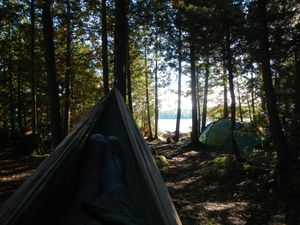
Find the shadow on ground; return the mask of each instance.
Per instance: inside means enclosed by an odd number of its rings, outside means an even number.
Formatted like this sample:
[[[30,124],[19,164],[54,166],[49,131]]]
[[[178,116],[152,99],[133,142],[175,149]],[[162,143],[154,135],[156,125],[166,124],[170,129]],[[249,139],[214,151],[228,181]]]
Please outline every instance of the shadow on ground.
[[[276,187],[273,170],[260,169],[260,166],[246,170],[248,168],[244,166],[232,166],[224,165],[229,168],[224,171],[224,166],[218,167],[213,161],[222,158],[225,153],[213,148],[198,149],[188,148],[182,148],[182,144],[170,144],[168,149],[167,144],[158,142],[150,144],[150,148],[155,150],[156,154],[163,154],[167,159],[167,169],[162,170],[162,174],[181,219],[184,225],[217,224],[231,225],[236,224],[240,225],[245,224],[249,225],[272,224],[276,225],[283,224],[291,225],[300,224],[300,216],[296,213],[300,212],[299,201],[299,195],[293,194],[293,199],[284,193],[279,193]]]
[[[42,162],[43,158],[38,158],[30,156],[15,154],[14,149],[7,147],[0,147],[0,205],[15,192],[20,185],[29,177],[31,176],[39,164]]]
[[[225,152],[212,148],[199,149],[191,148],[184,148],[185,143],[180,142],[177,144],[167,144],[160,141],[155,141],[148,144],[154,154],[160,155],[164,155],[166,159],[166,164],[161,169],[161,171],[177,210],[184,225],[213,225],[217,224],[232,225],[278,225],[282,224],[291,225],[295,225],[300,224],[299,188],[297,193],[288,193],[276,191],[276,183],[274,180],[274,171],[265,166],[263,168],[259,163],[256,167],[252,165],[242,167],[229,165],[225,163],[224,158]],[[0,148],[0,205],[32,174],[43,159],[30,156],[13,155],[13,149],[7,148]]]

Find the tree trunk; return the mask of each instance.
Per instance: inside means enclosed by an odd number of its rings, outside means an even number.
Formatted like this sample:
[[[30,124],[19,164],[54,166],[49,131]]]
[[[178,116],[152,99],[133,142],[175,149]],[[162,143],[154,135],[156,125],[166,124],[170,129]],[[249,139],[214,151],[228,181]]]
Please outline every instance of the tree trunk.
[[[128,44],[127,53],[128,58],[127,59],[127,76],[126,74],[127,80],[127,90],[128,102],[128,106],[131,113],[133,113],[133,109],[132,96],[132,89],[131,85],[132,87],[131,78],[130,57],[129,48],[130,50],[129,46],[129,42]]]
[[[223,88],[224,102],[223,113],[223,117],[226,118],[228,117],[228,94],[227,81],[226,70],[224,66],[223,71]]]
[[[37,104],[36,85],[35,65],[35,0],[31,0],[30,7],[31,27],[30,29],[31,35],[31,61],[31,99],[32,103],[31,108],[31,120],[32,132],[33,134],[37,134]]]
[[[209,61],[210,60],[206,59],[205,66],[205,75],[204,98],[203,103],[202,120],[202,126],[201,130],[203,131],[204,130],[206,126],[207,110],[207,104],[208,88],[209,72]]]
[[[126,69],[127,57],[128,35],[128,23],[127,18],[128,4],[128,0],[116,0],[115,26],[115,46],[114,50],[115,60],[115,66],[114,72],[115,80],[115,84],[120,91],[125,100],[126,100]]]
[[[192,127],[191,140],[191,144],[192,146],[196,146],[200,144],[199,139],[199,134],[197,116],[197,108],[196,89],[196,84],[195,65],[195,40],[195,35],[192,27],[191,26],[190,33],[190,56],[191,76],[191,88],[192,108]]]
[[[8,47],[8,70],[9,80],[8,85],[9,91],[9,95],[10,113],[10,117],[11,133],[12,137],[15,133],[15,109],[14,100],[14,96],[13,89],[14,91],[13,78],[12,65],[12,61],[11,42]],[[9,29],[9,39],[10,37],[10,33],[11,31]]]
[[[107,15],[106,4],[106,0],[102,0],[102,9],[101,13],[102,19],[102,35],[101,33],[102,41],[102,57],[103,75],[103,79],[104,93],[106,96],[109,92],[109,79],[108,60],[108,56],[107,37]]]
[[[295,108],[294,113],[296,118],[296,123],[294,135],[295,139],[294,143],[296,143],[295,145],[295,149],[299,149],[297,153],[299,157],[300,151],[300,107],[300,63],[300,38],[298,35],[298,41],[296,37],[295,40],[296,45],[295,50],[295,54],[294,52],[295,58],[295,82],[294,86],[295,90]]]
[[[158,102],[158,70],[158,39],[156,34],[155,54],[155,72],[154,76],[155,82],[155,130],[154,139],[157,139],[158,137],[158,117],[159,117]]]
[[[238,149],[235,137],[236,123],[236,105],[234,87],[233,77],[232,60],[232,53],[230,45],[231,45],[231,39],[230,37],[231,33],[230,29],[229,12],[229,8],[228,11],[227,20],[226,29],[227,27],[226,34],[226,45],[227,61],[228,79],[229,83],[229,87],[231,98],[231,122],[232,128],[231,133],[232,131],[233,150],[233,154],[234,152],[237,161],[241,161],[241,157]]]
[[[247,95],[247,103],[249,115],[250,122],[252,122],[252,113],[250,103],[250,101]]]
[[[53,143],[54,147],[58,145],[62,139],[61,119],[60,114],[59,103],[58,86],[56,78],[57,74],[56,70],[55,57],[54,36],[53,27],[53,23],[51,13],[51,7],[52,1],[44,0],[42,3],[42,15],[43,33],[44,39],[46,68],[47,74],[48,91],[49,105],[51,122],[52,130],[52,135]]]
[[[196,93],[197,105],[197,110],[198,120],[197,118],[198,126],[197,124],[199,133],[200,135],[201,131],[201,121],[202,123],[201,118],[201,98],[200,94],[201,90],[200,81],[200,70],[199,73],[196,73],[196,91],[197,95]]]
[[[178,50],[178,86],[177,105],[177,110],[176,125],[174,139],[175,141],[179,141],[180,124],[181,114],[181,85],[182,67],[182,37],[181,25],[179,25],[179,31]]]
[[[70,79],[72,72],[72,68],[71,61],[72,61],[71,56],[71,38],[72,40],[71,33],[72,33],[71,26],[71,16],[70,1],[68,0],[66,1],[67,13],[66,23],[67,31],[67,35],[66,42],[67,46],[66,53],[66,62],[65,81],[65,86],[64,107],[63,136],[65,136],[68,134],[70,126]]]
[[[253,116],[253,120],[256,124],[256,113],[255,106],[254,91],[254,82],[253,73],[251,73],[251,104]]]
[[[21,86],[21,60],[22,62],[21,55],[21,29],[19,29],[18,39],[18,65],[17,82],[17,105],[18,111],[17,115],[18,129],[20,130],[24,130],[23,127],[22,118],[23,120],[22,115],[23,110],[22,107],[22,99],[21,97],[22,93]]]
[[[291,164],[291,155],[285,139],[281,124],[279,118],[278,113],[272,80],[272,75],[270,63],[269,46],[268,36],[267,17],[266,0],[258,0],[259,13],[260,25],[259,33],[260,43],[260,57],[263,79],[263,86],[266,98],[266,102],[269,119],[271,135],[273,140],[274,147],[276,151],[277,155],[279,173],[281,184],[285,184],[289,173],[289,169]]]
[[[148,72],[147,55],[147,48],[145,48],[145,54],[144,58],[145,62],[145,75],[146,93],[146,104],[147,116],[148,134],[148,140],[153,140],[153,136],[151,122],[150,104],[149,95],[149,89]]]
[[[239,109],[239,113],[240,121],[243,122],[243,114],[242,110],[241,97],[240,88],[238,80],[237,81],[237,85],[238,99]]]

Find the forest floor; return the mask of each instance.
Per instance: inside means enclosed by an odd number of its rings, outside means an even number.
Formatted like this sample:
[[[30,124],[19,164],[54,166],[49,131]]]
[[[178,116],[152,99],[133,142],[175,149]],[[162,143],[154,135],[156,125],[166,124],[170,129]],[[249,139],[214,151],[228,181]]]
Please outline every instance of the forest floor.
[[[218,224],[231,225],[282,225],[300,225],[300,186],[295,186],[293,192],[281,192],[275,188],[279,185],[275,182],[274,163],[270,157],[260,152],[248,156],[248,158],[242,165],[235,162],[227,153],[211,147],[202,148],[195,148],[187,147],[188,140],[173,144],[169,144],[159,141],[155,141],[149,144],[151,149],[155,153],[162,174],[179,215],[184,225],[214,225]]]
[[[217,224],[232,225],[253,224],[258,225],[263,224],[277,225],[281,224],[294,225],[300,224],[300,198],[299,194],[286,192],[279,194],[274,179],[274,168],[267,162],[260,160],[252,155],[252,159],[242,165],[237,165],[228,154],[219,150],[212,148],[206,148],[202,149],[196,148],[186,147],[187,141],[183,141],[176,143],[166,143],[162,141],[154,141],[149,143],[150,149],[156,156],[162,174],[179,215],[182,221],[183,225],[213,225]],[[0,205],[33,173],[38,165],[42,162],[43,158],[28,156],[17,156],[13,154],[10,148],[0,148]]]
[[[37,157],[15,154],[13,153],[15,149],[7,147],[0,146],[0,207],[4,201],[15,192],[18,187],[29,177],[33,174],[38,165],[43,161],[44,157]]]

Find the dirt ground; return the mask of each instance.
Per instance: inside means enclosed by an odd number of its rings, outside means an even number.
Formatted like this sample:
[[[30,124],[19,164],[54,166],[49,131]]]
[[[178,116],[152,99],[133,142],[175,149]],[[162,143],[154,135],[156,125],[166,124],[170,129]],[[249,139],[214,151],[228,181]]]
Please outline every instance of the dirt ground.
[[[162,174],[179,215],[184,225],[213,225],[217,224],[232,225],[242,225],[247,224],[264,225],[279,225],[284,224],[293,225],[300,224],[300,209],[299,192],[293,194],[289,193],[279,194],[275,180],[274,169],[266,169],[266,166],[260,165],[255,165],[255,159],[250,165],[246,163],[242,167],[225,164],[222,161],[227,154],[217,149],[211,148],[189,148],[183,147],[187,143],[181,142],[174,144],[165,144],[157,141],[150,143],[150,148],[158,155],[162,155],[166,157],[165,165],[161,166]]]
[[[43,160],[45,158],[13,154],[13,148],[5,147],[1,146],[0,149],[0,205],[15,192],[18,187],[29,177],[31,176],[37,167]]]
[[[182,221],[183,225],[213,225],[217,224],[232,225],[256,224],[277,225],[281,224],[294,225],[300,224],[300,210],[299,195],[287,193],[280,194],[276,188],[276,184],[272,170],[260,165],[249,164],[242,166],[232,166],[228,160],[228,154],[219,150],[212,148],[195,148],[185,147],[187,141],[182,141],[176,144],[172,143],[168,144],[161,141],[154,141],[148,144],[155,157],[160,159],[158,163],[163,177],[166,183],[179,215]],[[1,148],[0,155],[0,205],[34,172],[36,168],[43,160],[43,158],[28,156],[17,156],[11,153],[13,149],[5,148]]]

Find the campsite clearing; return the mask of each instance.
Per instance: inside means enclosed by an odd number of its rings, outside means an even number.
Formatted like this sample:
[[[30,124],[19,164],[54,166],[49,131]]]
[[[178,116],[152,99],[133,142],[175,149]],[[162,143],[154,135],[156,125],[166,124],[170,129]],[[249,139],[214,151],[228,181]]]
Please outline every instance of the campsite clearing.
[[[183,224],[186,225],[215,225],[219,224],[226,225],[256,225],[260,224],[277,225],[291,225],[300,224],[300,207],[299,203],[300,197],[298,189],[293,193],[286,193],[280,194],[275,181],[274,167],[272,162],[270,162],[268,156],[259,152],[249,157],[243,166],[236,164],[231,158],[228,153],[216,148],[209,147],[205,149],[186,148],[184,147],[187,142],[180,142],[176,144],[166,144],[158,141],[150,143],[150,148],[155,150],[156,154],[164,156],[168,161],[161,166],[162,174]]]
[[[272,225],[287,224],[300,224],[299,207],[299,195],[294,195],[292,199],[288,194],[284,195],[279,195],[273,177],[273,169],[255,167],[255,165],[247,164],[240,168],[236,167],[230,160],[225,152],[221,152],[213,148],[201,149],[184,148],[185,142],[180,142],[177,144],[167,144],[161,141],[149,142],[150,149],[154,150],[160,157],[167,160],[162,162],[160,166],[163,176],[180,217],[184,225],[199,225],[220,224],[231,225],[235,224],[239,225],[246,224],[268,224]],[[8,148],[5,152],[1,148],[0,179],[0,202],[5,201],[18,187],[24,180],[30,176],[38,165],[44,159],[26,156],[14,157],[9,152]]]

